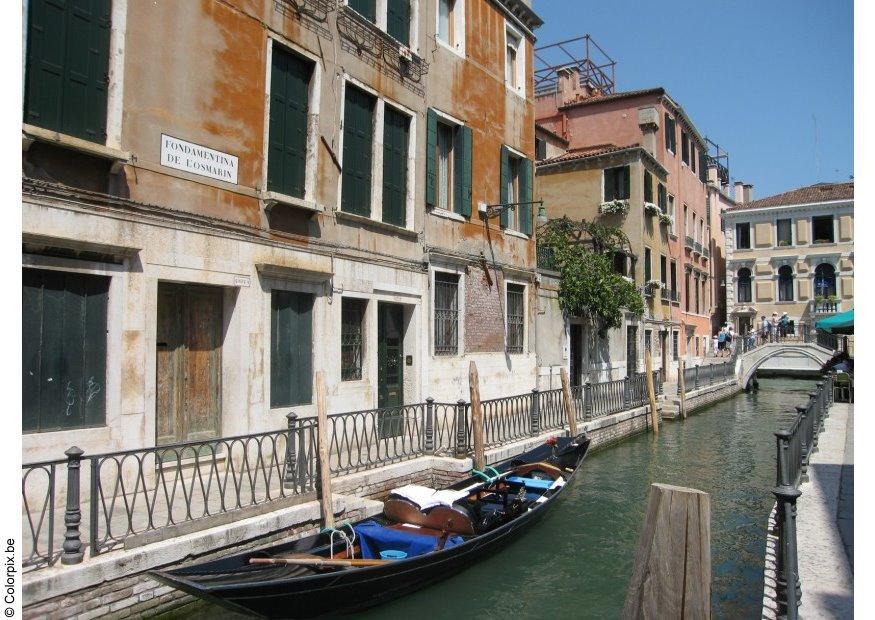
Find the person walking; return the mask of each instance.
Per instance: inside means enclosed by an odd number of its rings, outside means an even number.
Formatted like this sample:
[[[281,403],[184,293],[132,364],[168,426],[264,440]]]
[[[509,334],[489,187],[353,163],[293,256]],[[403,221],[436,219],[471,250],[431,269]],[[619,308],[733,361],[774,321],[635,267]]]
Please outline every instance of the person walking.
[[[725,326],[720,329],[717,335],[717,356],[722,357],[725,348],[726,336],[726,331]]]
[[[773,312],[771,319],[771,340],[776,343],[778,339],[779,329],[779,321],[778,317],[777,312]]]
[[[780,327],[781,335],[782,339],[786,339],[789,333],[789,328],[790,320],[787,312],[784,312],[780,319]]]
[[[766,343],[768,341],[770,324],[767,319],[765,315],[761,316],[760,334],[762,343]]]
[[[729,325],[727,329],[724,350],[726,356],[731,356],[732,351],[733,341],[735,340],[734,335],[734,325]]]

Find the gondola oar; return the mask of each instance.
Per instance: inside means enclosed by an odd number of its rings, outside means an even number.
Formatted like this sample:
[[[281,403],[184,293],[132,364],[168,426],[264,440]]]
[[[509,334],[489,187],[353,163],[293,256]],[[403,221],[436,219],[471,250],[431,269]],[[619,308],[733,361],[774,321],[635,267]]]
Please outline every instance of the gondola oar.
[[[250,558],[249,564],[260,565],[291,565],[310,566],[318,568],[325,567],[358,567],[379,566],[392,562],[392,560],[372,559],[333,559],[323,558],[316,556],[308,557],[282,558]]]

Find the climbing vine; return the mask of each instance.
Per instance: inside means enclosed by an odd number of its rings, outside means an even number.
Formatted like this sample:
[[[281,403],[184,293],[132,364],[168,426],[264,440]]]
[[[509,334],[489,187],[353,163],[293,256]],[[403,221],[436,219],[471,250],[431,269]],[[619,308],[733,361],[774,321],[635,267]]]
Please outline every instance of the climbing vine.
[[[539,232],[539,242],[551,250],[554,263],[560,274],[559,299],[560,305],[566,314],[587,319],[602,332],[608,329],[621,327],[624,309],[640,317],[644,311],[644,304],[642,296],[633,283],[615,272],[612,263],[612,254],[617,251],[629,252],[629,239],[621,229],[584,220],[576,221],[565,217],[547,222]]]

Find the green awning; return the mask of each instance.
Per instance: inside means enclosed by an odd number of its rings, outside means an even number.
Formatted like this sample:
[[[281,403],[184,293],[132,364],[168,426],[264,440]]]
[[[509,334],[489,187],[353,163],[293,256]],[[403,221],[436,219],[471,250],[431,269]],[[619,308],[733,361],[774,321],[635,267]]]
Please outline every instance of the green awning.
[[[854,316],[854,309],[840,313],[834,315],[816,322],[816,329],[838,334],[853,334]]]

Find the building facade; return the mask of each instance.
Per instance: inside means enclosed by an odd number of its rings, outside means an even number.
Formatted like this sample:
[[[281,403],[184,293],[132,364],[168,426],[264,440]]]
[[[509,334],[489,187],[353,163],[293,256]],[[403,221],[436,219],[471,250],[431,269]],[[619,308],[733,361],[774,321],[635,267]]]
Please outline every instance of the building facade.
[[[853,308],[854,288],[854,183],[821,183],[757,200],[751,200],[750,185],[736,186],[736,206],[722,212],[726,239],[727,271],[726,303],[729,318],[739,333],[758,328],[763,316],[787,313],[794,324],[804,323],[810,326],[824,315]]]
[[[90,453],[281,429],[287,412],[314,415],[314,373],[325,373],[330,411],[348,411],[467,396],[468,363],[478,361],[485,397],[531,390],[537,373],[531,330],[537,274],[531,206],[522,204],[485,219],[481,206],[531,201],[534,142],[531,32],[541,24],[528,3],[517,0],[388,0],[153,3],[95,0],[89,10],[42,0],[29,0],[26,4],[23,126],[23,417],[25,462],[56,457],[73,443]]]

